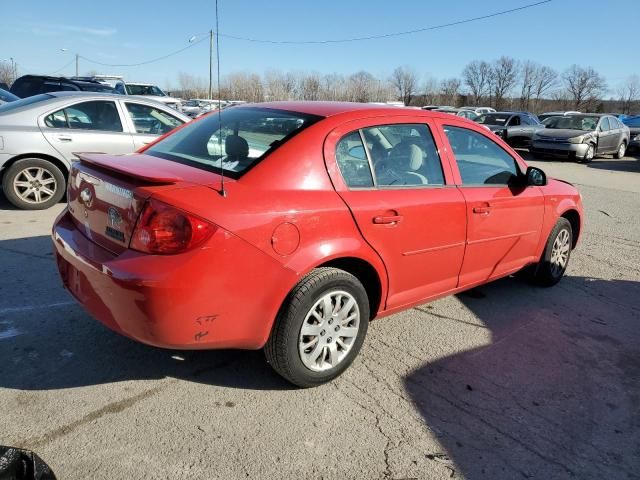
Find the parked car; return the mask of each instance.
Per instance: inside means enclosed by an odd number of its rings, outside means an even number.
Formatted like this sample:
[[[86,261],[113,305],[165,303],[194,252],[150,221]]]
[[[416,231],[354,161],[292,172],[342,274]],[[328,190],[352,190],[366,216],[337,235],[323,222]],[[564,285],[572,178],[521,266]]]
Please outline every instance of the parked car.
[[[566,182],[546,178],[542,170],[529,166],[506,143],[479,125],[449,114],[348,103],[322,102],[277,102],[229,108],[189,124],[133,156],[82,154],[70,173],[68,206],[55,221],[52,234],[58,266],[65,287],[93,316],[110,328],[140,342],[161,347],[185,349],[229,348],[264,349],[269,363],[289,381],[303,388],[318,385],[339,376],[357,356],[371,320],[526,269],[540,285],[553,285],[561,279],[580,234],[583,214],[580,193]]]
[[[460,117],[466,118],[470,120],[476,120],[480,115],[471,110],[467,109],[459,109],[458,113],[457,111],[457,116],[462,116]]]
[[[212,110],[216,110],[219,106],[223,108],[228,105],[228,102],[214,99],[192,99],[188,101],[183,103],[181,111],[185,114],[193,118],[195,118],[204,113],[208,112]]]
[[[473,112],[479,115],[487,113],[493,113],[497,111],[494,108],[490,107],[461,107],[461,110],[468,110]]]
[[[19,97],[6,90],[2,89],[0,89],[0,105],[11,102],[17,100],[19,100]]]
[[[137,83],[118,81],[115,84],[116,91],[125,95],[146,97],[162,103],[178,111],[181,111],[181,100],[170,96],[157,86],[152,84],[144,83]]]
[[[629,144],[629,129],[614,116],[599,114],[571,114],[573,115],[556,116],[545,119],[544,124],[546,128],[535,136],[531,151],[535,153],[561,156],[580,159],[585,162],[591,162],[597,155],[612,154],[617,158],[623,157]]]
[[[24,98],[45,93],[64,91],[78,91],[108,93],[117,93],[113,88],[100,82],[87,79],[80,80],[63,77],[58,77],[35,75],[25,75],[15,80],[10,89],[11,93],[21,98]]]
[[[546,119],[550,117],[559,116],[572,115],[576,114],[580,114],[582,112],[576,111],[556,111],[552,112],[546,112],[537,116],[540,122],[542,122]]]
[[[628,151],[632,151],[636,154],[640,149],[640,116],[627,116],[622,120],[623,124],[629,128],[630,132],[630,138],[628,146]]]
[[[67,176],[73,161],[77,160],[76,152],[102,152],[116,154],[131,153],[177,126],[187,122],[189,118],[159,103],[137,97],[130,97],[114,94],[59,92],[33,96],[0,106],[0,174],[4,194],[11,203],[20,209],[46,209],[60,201],[65,192]]]
[[[484,126],[505,140],[510,146],[527,147],[531,145],[534,135],[539,131],[544,129],[544,125],[539,122],[536,116],[527,112],[496,112],[479,115],[474,121]]]

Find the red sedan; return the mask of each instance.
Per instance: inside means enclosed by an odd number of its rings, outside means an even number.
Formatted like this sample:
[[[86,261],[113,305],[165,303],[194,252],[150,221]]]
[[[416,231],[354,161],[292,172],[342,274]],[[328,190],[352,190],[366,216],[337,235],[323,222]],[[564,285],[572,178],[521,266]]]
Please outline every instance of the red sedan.
[[[183,349],[238,348],[263,349],[275,370],[297,386],[314,386],[335,378],[352,363],[365,338],[369,321],[442,296],[446,296],[525,269],[538,284],[549,286],[561,280],[582,228],[581,194],[567,182],[547,178],[540,169],[529,167],[509,146],[486,129],[460,117],[418,110],[345,103],[286,102],[234,107],[185,125],[134,155],[82,154],[69,175],[68,206],[56,220],[52,233],[60,274],[67,289],[93,316],[112,329],[135,340],[160,347]]]

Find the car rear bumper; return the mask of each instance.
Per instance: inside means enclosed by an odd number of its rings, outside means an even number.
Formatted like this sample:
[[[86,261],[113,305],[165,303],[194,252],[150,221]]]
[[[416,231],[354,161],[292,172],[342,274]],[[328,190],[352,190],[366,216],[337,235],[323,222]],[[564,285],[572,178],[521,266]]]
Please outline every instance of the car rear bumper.
[[[218,229],[205,247],[178,255],[147,255],[129,250],[117,256],[92,242],[77,229],[66,209],[58,217],[53,228],[52,235],[58,267],[64,286],[89,313],[112,330],[143,343],[166,348],[190,349],[231,348],[259,349],[266,342],[281,302],[297,279],[296,275],[268,256],[225,230]]]
[[[583,158],[587,152],[588,146],[587,144],[573,144],[566,142],[549,142],[533,141],[531,148],[531,153],[540,153],[552,155],[566,156],[575,155],[576,157]]]
[[[635,140],[631,139],[628,145],[628,150],[632,150],[636,151],[640,150],[640,140]]]

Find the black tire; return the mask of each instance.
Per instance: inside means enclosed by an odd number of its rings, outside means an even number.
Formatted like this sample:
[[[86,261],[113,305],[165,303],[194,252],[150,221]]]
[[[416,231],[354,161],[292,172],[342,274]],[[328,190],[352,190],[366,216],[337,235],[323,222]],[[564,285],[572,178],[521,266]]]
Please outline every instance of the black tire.
[[[588,150],[585,154],[582,159],[581,158],[582,163],[590,163],[596,156],[596,149],[595,145],[591,144],[589,144]]]
[[[267,360],[274,370],[294,385],[305,388],[317,386],[335,379],[347,369],[358,354],[366,336],[370,314],[367,293],[359,280],[348,272],[334,268],[318,268],[303,277],[288,295],[279,313],[264,349]],[[299,351],[299,344],[302,328],[307,316],[319,300],[332,291],[346,291],[356,302],[359,313],[359,323],[357,333],[350,348],[336,366],[320,371],[315,371],[305,365]],[[335,326],[337,332],[340,327],[333,323],[332,330]],[[324,337],[325,341],[331,342],[331,337]],[[323,346],[321,358],[325,351]]]
[[[542,256],[538,264],[529,269],[533,282],[544,287],[549,287],[558,283],[562,278],[568,265],[573,244],[573,236],[571,224],[566,218],[561,217],[552,230],[549,236]],[[565,235],[564,231],[568,236],[569,247],[566,253],[566,260],[564,266],[558,269],[552,262],[552,257],[554,245],[560,235]]]
[[[66,183],[65,176],[58,167],[49,161],[37,158],[26,158],[17,161],[7,169],[2,180],[2,186],[5,197],[17,208],[25,210],[40,210],[49,208],[59,202],[64,195],[66,188]],[[19,196],[14,187],[14,180],[26,170],[33,172],[37,169],[42,169],[46,173],[44,177],[48,183],[52,178],[54,181],[47,184],[46,188],[54,192],[50,196],[43,189],[40,195],[47,195],[47,198],[39,203],[34,195],[33,201],[28,201]]]
[[[626,143],[624,140],[619,146],[617,150],[613,155],[615,159],[621,159],[625,156],[626,152]]]

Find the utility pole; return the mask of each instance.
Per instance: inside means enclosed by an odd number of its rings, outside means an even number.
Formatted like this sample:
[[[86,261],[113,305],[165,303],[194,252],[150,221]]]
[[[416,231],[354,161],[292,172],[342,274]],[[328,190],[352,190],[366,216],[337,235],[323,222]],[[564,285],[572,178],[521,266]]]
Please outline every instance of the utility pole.
[[[78,77],[79,75],[79,55],[80,54],[76,53],[75,58],[75,76]]]
[[[210,33],[210,45],[209,68],[209,88],[208,99],[211,100],[212,98],[212,93],[213,89],[212,85],[213,71],[213,51],[214,43],[213,34],[213,30],[210,30],[209,35]]]

